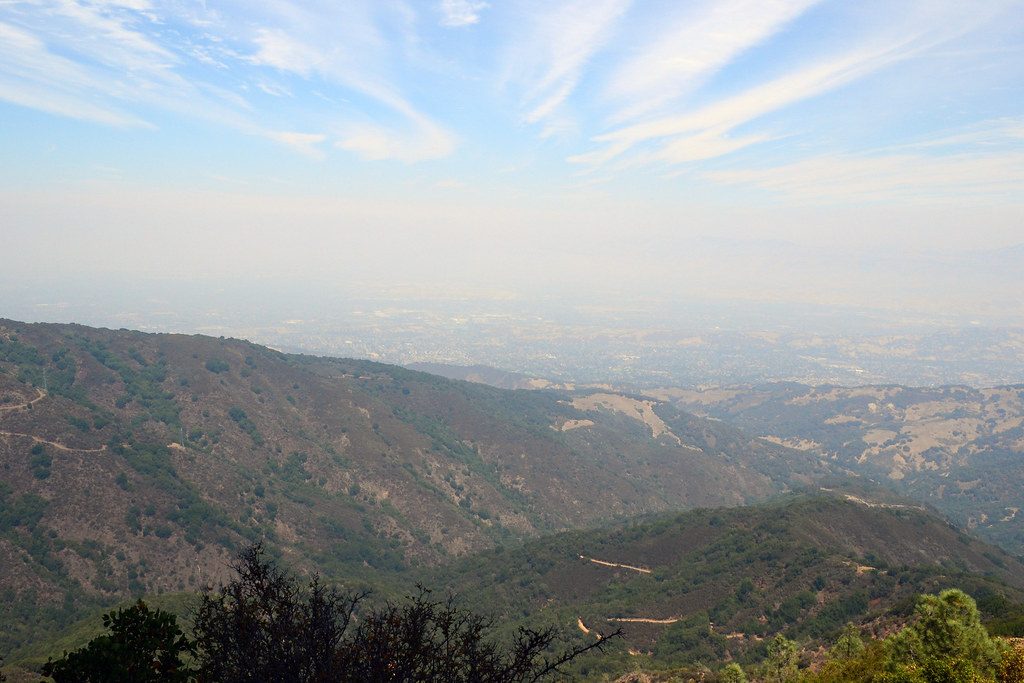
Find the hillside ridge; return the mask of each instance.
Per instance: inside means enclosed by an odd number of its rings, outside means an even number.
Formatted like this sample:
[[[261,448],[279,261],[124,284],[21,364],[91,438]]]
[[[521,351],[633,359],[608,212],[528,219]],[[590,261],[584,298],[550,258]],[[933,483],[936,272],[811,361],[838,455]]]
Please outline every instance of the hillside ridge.
[[[522,548],[488,551],[427,573],[422,580],[450,586],[470,602],[495,611],[501,620],[542,613],[561,628],[592,636],[626,625],[625,648],[654,668],[685,662],[754,661],[763,656],[764,642],[779,632],[811,649],[828,642],[850,621],[875,633],[887,633],[906,621],[912,596],[958,586],[976,597],[990,620],[1004,619],[1012,612],[1016,630],[1024,624],[1024,564],[999,548],[972,538],[928,508],[878,488],[836,482],[826,487],[811,486],[755,506],[693,510],[622,522],[603,529],[567,532],[527,542]]]
[[[192,590],[224,580],[232,553],[257,539],[296,568],[347,580],[395,574],[559,530],[578,528],[658,511],[753,502],[835,471],[819,458],[753,438],[729,426],[693,417],[662,401],[651,401],[648,409],[675,437],[653,432],[648,423],[604,406],[575,407],[572,391],[505,391],[368,361],[286,354],[242,340],[0,320],[0,531],[0,573],[7,575],[6,613],[15,620],[43,605],[48,620],[65,621],[88,607],[154,592]],[[561,431],[570,420],[584,427]]]

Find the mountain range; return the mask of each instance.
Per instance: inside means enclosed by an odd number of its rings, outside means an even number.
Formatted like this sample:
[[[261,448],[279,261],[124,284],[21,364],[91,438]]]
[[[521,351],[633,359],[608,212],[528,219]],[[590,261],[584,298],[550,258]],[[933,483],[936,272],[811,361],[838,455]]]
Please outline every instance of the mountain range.
[[[1024,385],[1007,385],[980,389],[963,386],[907,387],[897,385],[817,386],[781,382],[700,389],[667,389],[651,393],[660,399],[672,401],[678,408],[733,424],[761,437],[814,454],[850,471],[884,482],[910,496],[929,503],[962,526],[1018,555],[1024,555],[1024,402]]]
[[[67,612],[84,599],[106,601],[160,591],[192,590],[222,579],[233,550],[262,538],[277,555],[300,567],[370,574],[436,564],[494,546],[640,514],[698,506],[736,505],[760,500],[831,471],[829,464],[805,453],[757,439],[721,423],[693,417],[666,403],[611,393],[507,391],[370,362],[285,354],[240,340],[0,321],[0,562],[9,604],[62,606]]]
[[[789,440],[757,438],[725,422],[684,412],[685,396],[641,397],[604,388],[508,390],[368,361],[288,354],[242,340],[0,320],[0,572],[5,578],[0,606],[0,653],[38,641],[100,608],[128,598],[198,591],[227,579],[233,553],[259,540],[274,558],[301,572],[316,571],[332,581],[373,583],[393,592],[414,579],[454,589],[473,605],[504,606],[503,620],[551,618],[580,637],[631,618],[629,648],[663,662],[706,646],[701,657],[743,655],[774,629],[822,637],[843,618],[883,611],[911,592],[956,582],[1018,604],[1024,584],[1016,559],[965,536],[933,513],[880,489],[838,493],[806,488],[852,475],[854,462]],[[728,634],[746,633],[743,643],[676,633],[691,628],[706,632],[705,620]],[[794,490],[806,491],[796,499],[750,507]]]

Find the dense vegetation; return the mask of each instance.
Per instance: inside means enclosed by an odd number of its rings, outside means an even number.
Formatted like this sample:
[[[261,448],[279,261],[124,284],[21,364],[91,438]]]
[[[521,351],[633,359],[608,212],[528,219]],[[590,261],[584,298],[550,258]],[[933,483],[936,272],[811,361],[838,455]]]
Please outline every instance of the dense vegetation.
[[[850,494],[838,489],[830,492],[804,492],[756,507],[699,510],[624,523],[604,530],[569,532],[513,548],[499,549],[461,560],[422,579],[454,587],[470,606],[496,605],[509,621],[540,613],[568,627],[578,621],[592,631],[606,632],[624,625],[626,645],[636,654],[619,656],[612,667],[590,666],[594,672],[635,665],[655,669],[691,664],[714,668],[719,661],[730,660],[746,665],[764,658],[766,645],[777,634],[812,648],[824,647],[850,622],[886,629],[904,620],[914,595],[961,587],[981,603],[987,624],[1002,635],[1024,635],[1024,569],[1018,561],[995,548],[977,542],[926,511],[896,503],[868,505],[845,499]]]
[[[917,596],[909,623],[890,635],[873,637],[851,623],[839,632],[827,648],[809,650],[779,634],[767,643],[763,658],[744,666],[736,662],[719,662],[713,670],[694,666],[668,671],[650,671],[638,676],[622,677],[621,681],[644,681],[648,683],[689,680],[713,680],[719,683],[745,683],[750,680],[772,683],[987,683],[1021,683],[1024,679],[1024,648],[1019,643],[1015,646],[993,638],[981,623],[975,602],[960,590],[950,589],[940,593]]]
[[[0,652],[28,648],[38,658],[40,637],[125,599],[196,590],[209,581],[223,580],[231,555],[256,540],[301,569],[334,578],[364,577],[387,581],[406,572],[548,533],[656,511],[757,501],[805,480],[817,466],[800,454],[750,438],[724,425],[698,420],[665,405],[660,410],[673,435],[656,437],[646,424],[620,412],[576,408],[566,392],[505,391],[370,362],[289,355],[238,340],[0,321],[0,573],[6,577],[0,596]],[[590,423],[586,428],[561,429],[569,423]]]
[[[374,592],[384,597],[417,594],[413,584],[452,587],[465,609],[493,620],[495,637],[510,641],[520,626],[558,630],[573,648],[593,644],[596,635],[623,628],[623,646],[581,661],[573,670],[575,676],[601,679],[637,667],[652,671],[689,669],[715,671],[726,661],[756,670],[777,635],[798,644],[806,653],[829,647],[851,621],[866,633],[888,633],[910,619],[917,595],[961,587],[977,600],[988,629],[1001,635],[1024,636],[1024,570],[1015,559],[971,539],[925,511],[909,508],[872,507],[846,500],[840,491],[829,494],[802,493],[765,505],[745,508],[702,510],[627,522],[604,530],[567,532],[517,547],[504,547],[408,578],[405,587]],[[366,584],[349,580],[345,585],[362,593]],[[920,563],[923,552],[931,553],[936,562]],[[196,612],[193,608],[174,608],[180,616]]]
[[[359,610],[367,594],[341,591],[322,585],[315,576],[306,587],[268,560],[259,545],[243,550],[234,566],[237,576],[217,592],[201,594],[192,622],[192,637],[183,634],[171,613],[150,610],[143,601],[102,617],[108,632],[94,638],[84,647],[47,662],[42,671],[59,683],[143,683],[200,681],[210,683],[374,683],[379,682],[468,683],[532,683],[561,675],[568,664],[587,651],[600,650],[618,633],[598,641],[552,653],[556,631],[520,628],[508,644],[493,638],[488,619],[455,606],[454,599],[435,600],[425,588],[402,603],[391,603],[374,609]]]
[[[1024,566],[998,548],[980,543],[920,506],[883,489],[839,483],[810,488],[763,506],[732,508],[816,481],[836,469],[830,460],[758,441],[726,425],[693,417],[666,403],[615,394],[607,405],[588,406],[586,393],[505,391],[364,361],[295,357],[241,341],[0,322],[0,619],[0,654],[35,667],[57,652],[76,649],[89,639],[100,614],[129,599],[185,616],[182,602],[204,586],[227,582],[232,555],[259,541],[269,557],[349,587],[374,584],[375,596],[413,595],[415,583],[454,588],[466,610],[494,619],[494,637],[509,644],[521,627],[565,633],[570,648],[589,646],[599,634],[625,628],[624,647],[580,662],[576,675],[598,677],[629,670],[719,669],[722,662],[757,668],[778,635],[807,652],[830,646],[848,622],[880,634],[905,622],[915,595],[959,587],[976,600],[988,629],[1003,635],[1024,635]]]
[[[106,632],[92,639],[87,645],[43,666],[43,672],[59,683],[255,682],[361,682],[513,683],[567,677],[582,654],[605,648],[620,632],[552,654],[555,631],[520,628],[507,644],[493,637],[489,620],[455,605],[453,598],[435,601],[425,589],[405,601],[359,612],[365,595],[325,587],[315,578],[305,587],[264,558],[258,546],[244,551],[234,566],[238,576],[217,592],[200,596],[191,638],[182,633],[173,614],[148,608],[143,601],[103,616]],[[760,657],[744,666],[735,661],[706,665],[690,662],[681,669],[627,673],[617,681],[651,681],[710,680],[720,683],[744,683],[750,679],[774,683],[1024,683],[1024,651],[992,638],[983,625],[974,600],[956,588],[917,597],[908,623],[889,637],[862,639],[861,629],[848,622],[828,650],[809,651],[781,634],[767,641]],[[574,678],[596,678],[575,665]]]
[[[793,642],[780,635],[771,640],[764,660],[745,670],[734,662],[721,670],[720,679],[732,683],[748,680],[747,676],[770,683],[945,683],[980,683],[988,681],[1003,683],[1021,683],[1024,679],[1024,649],[993,639],[981,623],[975,602],[960,590],[950,589],[935,595],[918,596],[910,623],[889,637],[862,639],[860,630],[849,623],[823,657],[819,654],[812,659]]]

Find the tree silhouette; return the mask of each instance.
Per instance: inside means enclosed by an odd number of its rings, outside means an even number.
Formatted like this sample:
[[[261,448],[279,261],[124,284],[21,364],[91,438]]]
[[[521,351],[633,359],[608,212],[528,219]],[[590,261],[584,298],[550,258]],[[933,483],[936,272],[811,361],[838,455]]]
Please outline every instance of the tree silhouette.
[[[140,599],[135,605],[105,614],[102,621],[109,633],[97,636],[84,647],[71,653],[66,652],[58,661],[50,660],[43,666],[42,673],[51,677],[58,683],[123,683],[184,682],[192,680],[194,672],[183,663],[192,650],[192,645],[179,628],[174,615],[158,609],[153,611]]]
[[[453,599],[435,600],[425,587],[402,603],[389,603],[377,609],[362,609],[366,593],[343,592],[323,586],[315,576],[305,587],[264,557],[262,546],[256,545],[242,552],[233,566],[238,577],[216,592],[202,595],[194,618],[194,634],[201,681],[232,683],[408,682],[465,683],[533,683],[564,674],[564,666],[589,650],[602,649],[611,637],[621,636],[620,630],[587,646],[577,646],[552,654],[557,633],[554,629],[536,630],[520,628],[509,644],[496,641],[490,634],[491,620],[455,606]]]

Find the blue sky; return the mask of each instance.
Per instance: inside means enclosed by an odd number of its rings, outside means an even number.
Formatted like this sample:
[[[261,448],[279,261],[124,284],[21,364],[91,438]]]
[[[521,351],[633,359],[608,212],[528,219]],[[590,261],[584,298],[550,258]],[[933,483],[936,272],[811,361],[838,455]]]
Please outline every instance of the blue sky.
[[[1024,3],[1019,0],[721,0],[427,1],[0,0],[0,207],[8,246],[7,277],[22,279],[43,264],[75,276],[241,277],[432,281],[510,288],[592,282],[614,289],[663,283],[700,292],[731,291],[725,282],[702,286],[678,272],[746,268],[747,260],[722,260],[723,244],[790,244],[813,252],[816,272],[826,276],[829,256],[946,254],[1002,249],[1024,243]],[[756,270],[780,292],[816,289],[812,275],[786,282],[787,274],[762,263]],[[693,256],[711,242],[708,262]],[[764,290],[754,278],[742,291]]]

